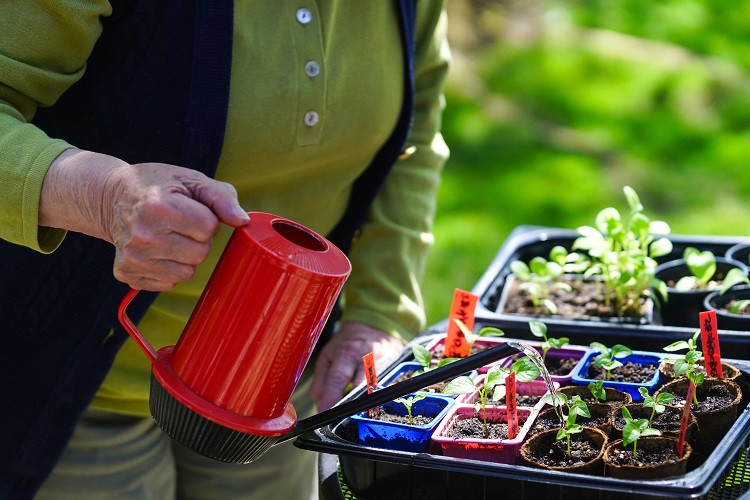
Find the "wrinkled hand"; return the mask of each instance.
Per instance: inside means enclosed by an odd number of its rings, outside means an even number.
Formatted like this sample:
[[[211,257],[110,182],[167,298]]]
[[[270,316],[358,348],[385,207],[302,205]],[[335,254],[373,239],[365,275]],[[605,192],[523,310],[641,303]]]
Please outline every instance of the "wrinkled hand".
[[[362,357],[372,351],[375,360],[376,370],[383,368],[403,350],[403,343],[398,339],[384,332],[359,323],[344,323],[322,350],[316,362],[313,381],[310,393],[320,412],[330,408],[343,397],[346,386],[351,382],[356,386],[365,381],[365,376]]]
[[[212,239],[219,229],[221,220],[232,226],[245,225],[249,220],[247,213],[238,205],[236,190],[229,184],[213,180],[199,172],[172,165],[153,163],[131,165],[109,156],[78,150],[67,150],[53,163],[45,178],[40,205],[40,225],[77,231],[101,238],[114,244],[116,252],[113,272],[116,278],[136,289],[156,291],[164,291],[192,278],[196,267],[207,257]]]

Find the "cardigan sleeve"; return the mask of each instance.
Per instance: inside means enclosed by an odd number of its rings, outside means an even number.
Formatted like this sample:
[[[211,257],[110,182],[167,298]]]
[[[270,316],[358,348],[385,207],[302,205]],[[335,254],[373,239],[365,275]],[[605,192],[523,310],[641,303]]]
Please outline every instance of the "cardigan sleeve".
[[[442,167],[448,156],[448,150],[440,133],[441,114],[444,107],[443,90],[447,76],[450,57],[447,41],[447,22],[443,2],[418,2],[418,13],[416,30],[415,101],[414,119],[408,143],[415,148],[412,155],[397,162],[375,200],[359,237],[351,249],[352,272],[345,288],[342,322],[357,321],[408,340],[425,327],[426,321],[420,283],[424,274],[427,254],[433,242],[432,228]]]
[[[52,252],[60,243],[65,234],[63,230],[38,227],[38,215],[41,187],[49,166],[60,153],[72,146],[63,141],[50,137],[30,123],[38,107],[53,105],[64,91],[80,79],[85,69],[85,62],[101,32],[101,17],[111,15],[111,6],[105,0],[5,0],[0,18],[0,84],[0,238],[44,252]]]

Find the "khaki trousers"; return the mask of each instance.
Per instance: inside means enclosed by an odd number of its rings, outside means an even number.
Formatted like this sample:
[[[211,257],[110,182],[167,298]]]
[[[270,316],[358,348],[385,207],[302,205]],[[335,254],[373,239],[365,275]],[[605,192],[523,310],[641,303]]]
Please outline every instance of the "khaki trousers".
[[[313,452],[297,449],[290,441],[274,446],[255,462],[246,465],[230,464],[206,458],[175,442],[155,425],[151,418],[132,417],[92,410],[88,410],[77,427],[72,439],[58,464],[35,498],[39,500],[102,500],[109,499],[168,500],[269,500],[307,500],[317,498],[317,455]],[[303,377],[292,399],[299,420],[313,413],[314,405],[307,393],[312,377]]]

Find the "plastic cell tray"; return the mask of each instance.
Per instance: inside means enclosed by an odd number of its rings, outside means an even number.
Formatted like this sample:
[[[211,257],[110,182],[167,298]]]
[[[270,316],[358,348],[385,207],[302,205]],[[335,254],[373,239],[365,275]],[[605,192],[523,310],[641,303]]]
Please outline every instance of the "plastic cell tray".
[[[659,309],[655,306],[651,323],[642,324],[604,320],[574,320],[556,316],[535,316],[503,312],[497,312],[507,277],[511,274],[510,263],[515,260],[527,262],[536,255],[547,258],[552,247],[560,245],[570,250],[578,235],[576,230],[530,226],[518,226],[501,247],[492,262],[472,290],[479,298],[475,312],[477,322],[482,326],[492,326],[502,329],[508,336],[530,340],[539,340],[531,335],[528,325],[529,321],[541,321],[548,325],[550,335],[554,337],[570,337],[570,343],[587,346],[594,340],[608,345],[622,343],[633,349],[663,353],[663,347],[675,341],[689,339],[698,328],[668,325],[663,323]],[[682,257],[685,247],[691,246],[710,251],[717,257],[723,257],[728,249],[740,242],[747,241],[747,237],[669,235],[674,247],[672,254],[656,259],[660,263]],[[750,359],[750,332],[723,329],[720,320],[718,326],[723,352],[737,359]]]
[[[702,499],[750,499],[750,358],[750,333],[725,329],[718,323],[721,350],[724,360],[740,368],[742,374],[738,381],[744,393],[737,419],[725,437],[701,463],[691,465],[687,474],[662,480],[636,481],[542,470],[522,466],[443,456],[436,450],[426,453],[411,453],[363,446],[358,442],[356,425],[349,419],[300,435],[294,443],[300,448],[319,452],[320,499],[325,500],[341,499],[384,500],[420,499],[441,500],[468,499],[569,499],[580,500],[697,498]],[[512,232],[472,291],[480,297],[475,312],[475,330],[485,326],[497,327],[505,332],[504,340],[519,339],[535,345],[539,340],[529,331],[528,322],[533,320],[546,322],[550,337],[569,337],[571,345],[585,347],[595,340],[609,346],[619,342],[635,350],[664,355],[663,347],[677,340],[689,340],[697,329],[663,324],[659,311],[655,308],[652,321],[646,324],[593,320],[567,320],[560,317],[540,316],[536,317],[497,312],[510,262],[518,259],[526,261],[537,255],[547,256],[554,245],[561,245],[569,249],[578,235],[574,230],[521,225]],[[681,257],[686,246],[693,246],[722,257],[728,249],[748,238],[670,235],[674,248],[672,254],[661,258],[659,262]],[[415,341],[427,345],[445,336],[446,319],[422,333]],[[408,345],[389,368],[413,359]],[[358,397],[365,389],[361,386],[347,396],[344,401]]]
[[[364,446],[359,443],[356,424],[349,418],[302,435],[295,440],[296,447],[321,453],[319,470],[321,482],[320,498],[324,500],[355,498],[363,500],[407,500],[424,499],[437,500],[506,498],[511,499],[653,499],[670,498],[737,499],[750,494],[750,464],[746,461],[750,450],[750,360],[724,359],[743,371],[738,381],[744,393],[736,421],[723,440],[701,463],[692,465],[686,475],[660,480],[637,481],[542,470],[515,464],[506,464],[444,456],[434,449],[430,452],[414,453]],[[409,359],[412,352],[405,350],[389,369]],[[345,401],[358,397],[366,390],[360,387],[346,397]],[[432,338],[437,333],[428,331],[417,339]]]

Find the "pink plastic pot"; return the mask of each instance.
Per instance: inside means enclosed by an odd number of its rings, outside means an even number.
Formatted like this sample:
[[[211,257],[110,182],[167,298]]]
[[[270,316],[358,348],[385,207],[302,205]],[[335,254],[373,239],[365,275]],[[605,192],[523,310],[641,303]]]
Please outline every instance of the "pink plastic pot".
[[[520,428],[518,434],[514,439],[500,440],[478,439],[456,439],[450,436],[451,429],[457,420],[474,418],[474,405],[455,404],[432,435],[432,440],[441,450],[443,455],[456,458],[467,459],[506,464],[515,464],[519,455],[521,445],[529,431],[537,414],[537,410],[528,408],[517,408]],[[503,407],[485,407],[488,419],[494,422],[507,422],[507,408]]]

